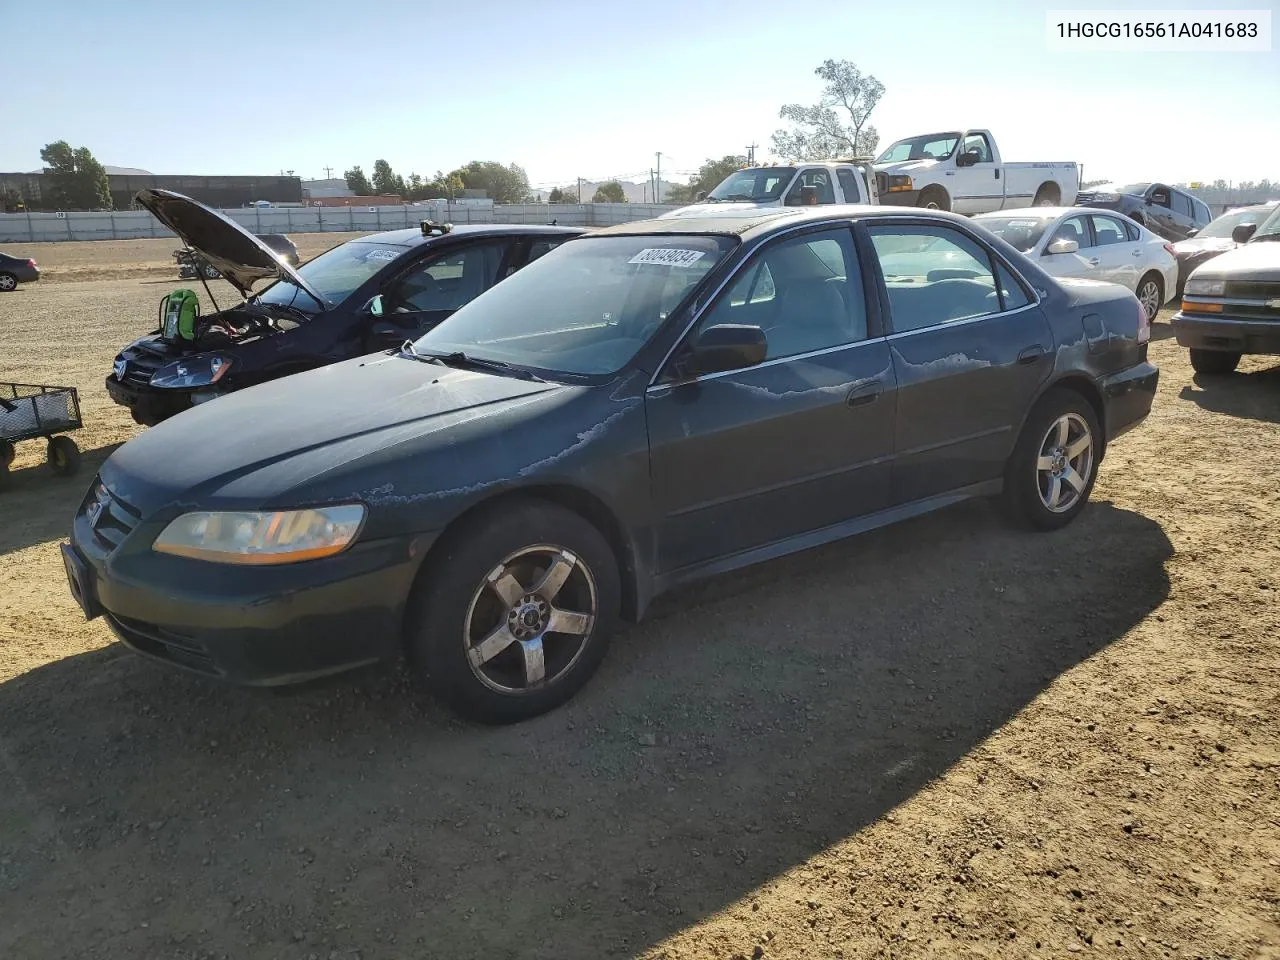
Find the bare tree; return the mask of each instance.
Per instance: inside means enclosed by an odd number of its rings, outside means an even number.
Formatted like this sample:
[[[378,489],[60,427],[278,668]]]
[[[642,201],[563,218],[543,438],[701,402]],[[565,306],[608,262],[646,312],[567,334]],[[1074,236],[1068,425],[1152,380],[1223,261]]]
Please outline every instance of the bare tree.
[[[781,107],[779,116],[793,124],[791,130],[779,129],[772,136],[774,153],[788,160],[811,160],[826,159],[841,155],[871,155],[879,142],[878,131],[866,121],[885,92],[884,85],[872,75],[863,73],[851,61],[827,59],[814,72],[824,83],[821,99],[814,105],[788,104]]]

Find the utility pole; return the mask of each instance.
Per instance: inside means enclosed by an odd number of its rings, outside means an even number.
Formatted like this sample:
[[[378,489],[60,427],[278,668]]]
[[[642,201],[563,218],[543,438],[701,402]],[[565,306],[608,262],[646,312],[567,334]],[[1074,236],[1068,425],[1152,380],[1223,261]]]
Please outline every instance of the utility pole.
[[[582,178],[578,176],[577,181],[577,200],[578,204],[582,204]]]
[[[755,166],[755,151],[758,145],[759,144],[753,143],[747,146],[747,154],[748,166]]]
[[[661,182],[660,165],[662,153],[656,152],[657,165],[655,170],[657,170],[655,184],[655,202],[661,204]]]
[[[328,166],[323,167],[327,179],[331,178],[332,167]]]

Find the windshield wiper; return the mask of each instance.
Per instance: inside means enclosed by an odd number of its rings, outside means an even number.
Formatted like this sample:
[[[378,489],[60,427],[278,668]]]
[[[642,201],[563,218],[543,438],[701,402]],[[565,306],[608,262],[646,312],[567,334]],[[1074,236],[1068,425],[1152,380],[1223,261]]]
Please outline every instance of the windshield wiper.
[[[542,378],[523,368],[515,367],[509,363],[498,360],[471,356],[460,350],[443,354],[418,352],[412,341],[406,341],[401,348],[401,353],[417,360],[448,366],[467,367],[478,369],[483,369],[520,376],[534,381],[545,382]]]

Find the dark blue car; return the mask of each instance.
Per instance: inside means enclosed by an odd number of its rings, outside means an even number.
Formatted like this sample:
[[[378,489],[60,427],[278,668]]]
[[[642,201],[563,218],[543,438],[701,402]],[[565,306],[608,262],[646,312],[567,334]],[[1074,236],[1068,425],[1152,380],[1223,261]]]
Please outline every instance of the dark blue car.
[[[103,615],[124,644],[167,663],[245,684],[284,684],[406,655],[440,697],[467,715],[499,723],[533,716],[569,698],[598,667],[615,620],[641,618],[653,597],[679,584],[834,540],[976,497],[999,496],[1017,522],[1044,532],[1062,527],[1084,510],[1108,444],[1148,416],[1159,374],[1147,358],[1149,326],[1134,294],[1114,284],[1053,280],[1012,248],[957,215],[903,208],[831,206],[626,224],[572,239],[471,302],[410,345],[248,389],[183,414],[124,445],[106,461],[78,511],[64,555],[72,590],[90,618]]]
[[[32,283],[39,280],[40,274],[36,261],[30,258],[17,257],[0,252],[0,292],[10,292],[16,289],[20,283]]]

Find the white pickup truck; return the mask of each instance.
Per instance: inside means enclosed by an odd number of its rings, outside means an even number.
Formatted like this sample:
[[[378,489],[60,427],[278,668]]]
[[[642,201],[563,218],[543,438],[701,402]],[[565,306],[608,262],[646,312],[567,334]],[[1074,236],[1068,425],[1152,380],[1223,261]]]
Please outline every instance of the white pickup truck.
[[[994,138],[988,130],[974,129],[914,136],[894,142],[875,159],[874,166],[881,203],[948,210],[967,215],[991,211],[1034,206],[1073,206],[1079,185],[1079,166],[1073,162],[1031,162],[1013,163],[1003,162]]]
[[[695,204],[664,213],[659,218],[679,218],[736,214],[755,209],[818,204],[873,204],[878,202],[875,174],[867,160],[859,160],[804,163],[794,165],[749,167],[735,171]]]

